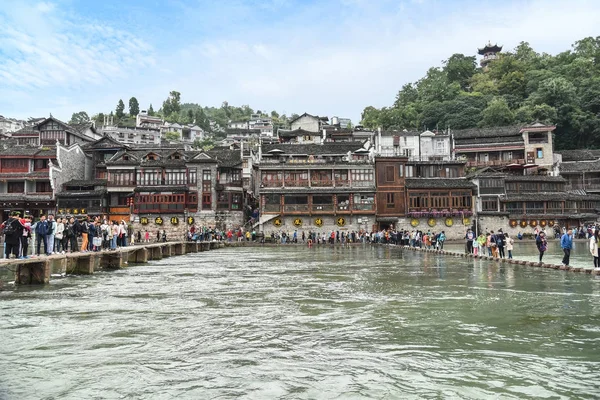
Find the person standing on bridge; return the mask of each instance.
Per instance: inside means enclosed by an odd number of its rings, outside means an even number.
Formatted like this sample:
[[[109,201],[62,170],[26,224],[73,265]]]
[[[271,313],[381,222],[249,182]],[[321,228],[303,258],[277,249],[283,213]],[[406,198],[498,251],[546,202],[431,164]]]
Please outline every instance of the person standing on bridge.
[[[573,231],[569,228],[566,233],[561,237],[561,248],[563,249],[564,255],[562,262],[563,265],[568,266],[570,261],[570,255],[572,247],[573,235]]]
[[[11,252],[14,256],[14,258],[19,258],[20,251],[21,247],[21,238],[23,235],[23,230],[24,228],[19,219],[19,212],[12,212],[10,217],[3,225],[3,231],[5,238],[5,258],[10,259]]]
[[[539,262],[541,265],[544,254],[547,249],[547,241],[544,232],[540,232],[536,238],[536,245],[539,252]]]
[[[42,215],[39,220],[36,224],[35,228],[36,238],[36,254],[40,257],[41,249],[41,244],[43,241],[44,249],[44,253],[49,256],[47,236],[48,232],[48,224],[46,220],[46,216]]]
[[[600,268],[599,257],[599,246],[598,246],[600,239],[600,231],[596,228],[591,236],[589,240],[589,247],[592,257],[593,255],[594,268]]]

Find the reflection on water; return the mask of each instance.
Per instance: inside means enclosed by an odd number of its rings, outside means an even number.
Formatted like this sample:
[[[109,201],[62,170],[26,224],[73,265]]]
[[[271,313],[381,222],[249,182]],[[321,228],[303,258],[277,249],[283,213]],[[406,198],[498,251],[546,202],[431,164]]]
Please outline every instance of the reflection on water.
[[[387,246],[340,248],[322,247],[309,249],[302,247],[226,249],[167,259],[114,272],[57,280],[43,289],[29,288],[0,292],[0,317],[2,328],[0,399],[49,398],[74,399],[101,398],[340,398],[534,398],[594,398],[600,393],[597,379],[600,368],[600,324],[599,320],[600,280],[588,275],[413,252]]]

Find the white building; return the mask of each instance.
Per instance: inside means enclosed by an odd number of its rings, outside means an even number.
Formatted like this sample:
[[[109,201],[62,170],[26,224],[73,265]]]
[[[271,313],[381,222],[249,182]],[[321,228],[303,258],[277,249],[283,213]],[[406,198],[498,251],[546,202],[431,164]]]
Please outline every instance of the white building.
[[[25,121],[19,120],[12,118],[7,118],[3,116],[0,115],[0,134],[5,134],[14,132],[21,129],[25,126]]]
[[[377,153],[382,156],[403,156],[407,157],[412,161],[431,161],[452,160],[451,136],[445,133],[435,133],[427,130],[421,133],[409,131],[380,131],[375,136],[376,148]]]
[[[126,127],[104,126],[99,132],[114,139],[123,144],[148,144],[161,145],[161,135],[159,129],[152,128],[136,127],[134,128]]]
[[[146,110],[142,110],[136,117],[136,127],[140,127],[149,128],[159,129],[163,122],[161,118],[154,116],[149,116]]]

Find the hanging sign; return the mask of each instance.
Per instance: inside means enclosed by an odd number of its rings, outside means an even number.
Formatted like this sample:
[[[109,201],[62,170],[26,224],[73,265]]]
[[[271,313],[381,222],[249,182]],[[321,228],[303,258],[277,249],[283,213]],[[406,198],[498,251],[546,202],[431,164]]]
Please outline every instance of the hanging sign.
[[[193,225],[195,221],[196,220],[192,217],[190,215],[187,219],[188,226],[189,225]]]
[[[141,217],[140,219],[140,223],[143,225],[147,225],[149,222],[148,217]]]
[[[157,217],[156,219],[155,217],[155,224],[160,225],[164,224],[163,223],[163,219],[161,217]]]
[[[315,226],[320,227],[323,225],[323,219],[321,218],[316,218],[314,221]]]
[[[276,218],[273,220],[273,224],[277,227],[280,227],[283,223],[284,222],[280,219],[282,218]]]
[[[171,217],[170,221],[172,225],[176,225],[180,222],[179,221],[178,217]]]
[[[345,226],[346,222],[345,218],[341,217],[338,217],[336,221],[337,225],[341,227]]]

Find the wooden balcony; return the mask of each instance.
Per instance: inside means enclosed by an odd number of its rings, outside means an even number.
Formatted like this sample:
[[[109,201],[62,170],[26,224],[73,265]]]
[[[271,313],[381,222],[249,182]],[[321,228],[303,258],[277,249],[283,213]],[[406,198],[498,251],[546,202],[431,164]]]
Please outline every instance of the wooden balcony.
[[[309,185],[309,181],[306,179],[301,179],[299,180],[285,180],[284,182],[284,186],[289,187],[308,187]]]
[[[467,167],[481,167],[500,166],[515,165],[513,164],[520,165],[525,165],[526,161],[525,159],[512,159],[510,160],[498,160],[480,161],[474,160],[476,161],[467,161]]]
[[[130,206],[110,206],[109,209],[110,214],[130,214],[131,212]]]
[[[333,185],[333,181],[328,179],[329,180],[311,180],[310,183],[311,187],[332,187]]]

